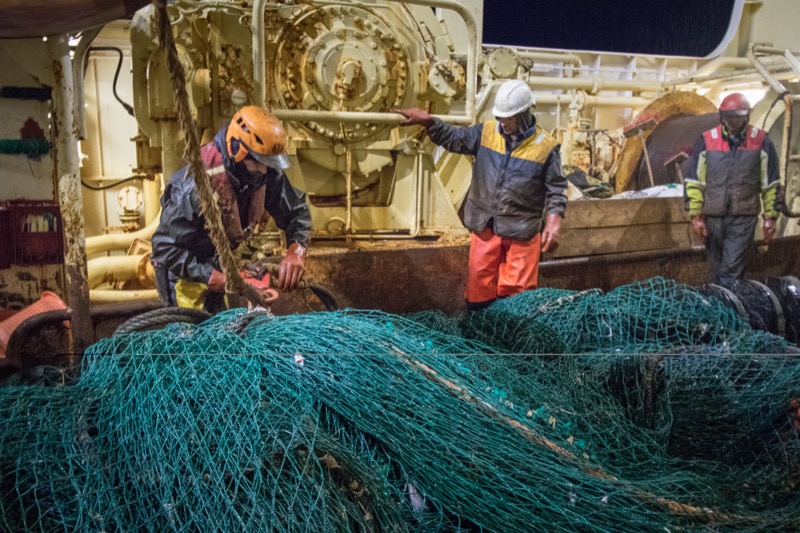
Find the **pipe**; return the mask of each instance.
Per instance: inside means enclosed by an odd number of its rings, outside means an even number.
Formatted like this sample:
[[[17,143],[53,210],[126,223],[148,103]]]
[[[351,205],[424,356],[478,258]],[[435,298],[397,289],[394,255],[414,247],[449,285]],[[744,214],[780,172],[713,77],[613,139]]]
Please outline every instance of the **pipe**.
[[[72,62],[73,80],[83,80],[84,76],[84,66],[87,54],[90,46],[102,29],[102,25],[85,31],[79,41],[78,45],[75,50]],[[78,132],[78,139],[85,140],[87,135],[86,126],[86,121],[84,87],[84,83],[82,82],[75,85],[75,109]]]
[[[345,230],[345,235],[347,240],[352,227],[352,179],[352,149],[350,143],[346,142],[346,177],[345,181],[346,191],[346,207]]]
[[[494,80],[488,82],[484,87],[476,103],[476,118],[482,114],[482,111],[487,104],[489,99],[489,96],[493,93],[495,88],[500,86],[504,82],[500,81]]]
[[[159,215],[154,218],[150,224],[143,228],[134,232],[126,233],[117,233],[90,237],[86,239],[86,254],[89,255],[115,250],[128,250],[136,239],[151,240],[152,236],[159,225],[160,219],[160,210]]]
[[[157,289],[124,290],[106,289],[96,289],[95,287],[108,283],[135,280],[144,283],[155,284],[155,277],[153,268],[149,260],[151,254],[102,257],[90,260],[88,264],[89,276],[89,295],[91,304],[117,302],[124,302],[148,300],[158,300]]]
[[[794,71],[795,73],[800,74],[800,60],[799,62],[794,54],[788,50],[785,50],[783,54],[784,58]]]
[[[750,61],[746,58],[736,57],[717,57],[702,66],[691,73],[691,78],[700,78],[708,76],[723,68],[731,68],[738,70],[749,68],[751,65]]]
[[[94,289],[90,291],[90,299],[93,304],[99,304],[119,302],[127,302],[151,300],[158,300],[159,297],[156,289],[134,290],[106,290]]]
[[[144,212],[144,222],[145,226],[149,226],[153,221],[159,219],[161,207],[160,200],[163,190],[163,174],[157,173],[154,180],[144,180],[143,184],[144,194],[143,192]]]
[[[91,290],[103,284],[136,280],[143,283],[155,284],[155,277],[152,265],[150,263],[150,253],[139,255],[120,255],[96,258],[89,260],[87,264],[88,274],[88,285]]]
[[[425,153],[421,144],[417,151],[415,164],[416,168],[415,172],[416,176],[415,195],[416,202],[414,220],[414,228],[409,237],[414,238],[418,236],[422,228],[423,183],[424,157],[423,157]]]
[[[267,98],[266,83],[265,52],[265,44],[264,39],[265,25],[264,20],[266,3],[270,0],[255,0],[252,9],[251,31],[253,58],[254,102],[256,106],[266,107]]]
[[[449,115],[439,117],[447,122],[457,124],[472,124],[475,120],[475,99],[477,88],[477,70],[478,40],[477,23],[471,12],[464,6],[454,0],[387,0],[394,2],[432,7],[439,7],[452,10],[459,14],[465,22],[468,34],[467,47],[466,92],[465,112],[463,116]],[[253,76],[255,84],[255,96],[254,100],[256,105],[265,106],[267,101],[265,62],[264,19],[266,3],[270,0],[255,0],[253,7],[251,24],[253,55]],[[356,115],[349,122],[363,121],[378,122],[374,119],[368,117],[374,115],[384,115],[379,113],[367,113],[347,112],[348,115]],[[313,111],[299,113],[308,113],[314,118],[294,119],[301,121],[322,121],[326,119],[313,116],[317,113]],[[399,115],[388,115],[395,118],[391,123],[399,122],[403,118]],[[330,112],[318,112],[327,117]],[[277,112],[273,110],[278,118],[282,118]]]
[[[524,59],[538,59],[544,61],[560,61],[566,64],[573,65],[576,69],[580,69],[582,66],[582,61],[579,56],[571,53],[554,53],[525,50],[517,50],[517,56]],[[491,46],[487,46],[484,48],[491,48]]]
[[[561,95],[549,93],[539,94],[535,93],[536,105],[554,105],[571,102],[577,100],[580,109],[586,106],[605,107],[642,107],[648,104],[650,100],[642,97],[610,96],[595,96],[578,93],[583,96],[575,96],[568,94]]]
[[[599,255],[547,260],[540,263],[540,267],[567,267],[585,265],[597,262],[612,263],[625,263],[636,261],[667,258],[671,259],[705,253],[705,246],[698,245],[689,248],[667,249],[614,254],[605,254]]]
[[[272,113],[278,118],[282,120],[305,122],[307,121],[353,123],[369,122],[376,124],[398,124],[406,118],[397,113],[377,112],[326,111],[303,110],[273,109]],[[447,123],[469,125],[474,123],[473,118],[457,115],[433,115]]]
[[[89,312],[89,300],[86,264],[85,233],[82,194],[80,180],[80,160],[78,152],[78,140],[75,109],[75,84],[82,84],[82,78],[73,79],[71,61],[67,35],[56,35],[48,38],[48,47],[51,53],[54,80],[53,97],[55,112],[53,116],[54,125],[57,132],[56,164],[58,179],[58,192],[63,224],[64,242],[64,257],[66,276],[66,294],[70,307],[74,310],[73,329],[73,354],[82,354],[94,338]]]
[[[648,91],[658,91],[663,89],[664,85],[663,82],[634,80],[607,80],[600,78],[552,78],[529,75],[525,81],[532,87],[537,88],[549,88],[561,90],[583,90],[593,94],[603,91],[631,91],[635,92]]]

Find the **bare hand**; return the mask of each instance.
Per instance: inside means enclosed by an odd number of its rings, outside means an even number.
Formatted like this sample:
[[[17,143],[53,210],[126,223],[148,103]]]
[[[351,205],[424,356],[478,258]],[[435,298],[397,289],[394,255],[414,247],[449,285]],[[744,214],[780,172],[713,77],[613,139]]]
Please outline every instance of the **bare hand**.
[[[296,289],[305,272],[304,261],[307,252],[305,248],[297,243],[293,243],[289,248],[286,256],[279,265],[278,274],[278,287],[281,291],[290,292]]]
[[[705,244],[708,234],[708,230],[705,221],[704,217],[701,215],[696,215],[691,218],[692,227],[693,231],[698,238]]]
[[[763,222],[763,227],[764,243],[767,244],[771,241],[774,236],[776,232],[776,218],[766,218]]]
[[[555,251],[559,245],[558,241],[561,219],[560,215],[556,214],[549,214],[546,219],[546,223],[541,236],[541,252]]]
[[[433,124],[433,117],[425,110],[418,108],[407,108],[403,109],[393,109],[392,111],[400,114],[407,118],[405,121],[400,122],[399,126],[406,126],[421,125],[427,128],[428,127]]]

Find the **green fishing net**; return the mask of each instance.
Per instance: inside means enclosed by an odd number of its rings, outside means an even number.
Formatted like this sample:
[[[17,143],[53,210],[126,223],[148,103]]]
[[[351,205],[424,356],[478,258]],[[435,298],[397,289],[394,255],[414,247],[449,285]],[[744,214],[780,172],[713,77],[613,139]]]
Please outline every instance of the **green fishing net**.
[[[403,317],[374,311],[337,311],[278,317],[235,310],[217,315],[201,325],[173,324],[160,331],[133,333],[102,340],[88,349],[79,375],[50,371],[13,379],[0,388],[0,527],[9,531],[793,531],[800,527],[800,449],[796,398],[800,398],[800,361],[783,340],[754,330],[721,304],[668,280],[654,279],[605,293],[541,289],[499,301],[484,311],[453,318],[431,311]]]

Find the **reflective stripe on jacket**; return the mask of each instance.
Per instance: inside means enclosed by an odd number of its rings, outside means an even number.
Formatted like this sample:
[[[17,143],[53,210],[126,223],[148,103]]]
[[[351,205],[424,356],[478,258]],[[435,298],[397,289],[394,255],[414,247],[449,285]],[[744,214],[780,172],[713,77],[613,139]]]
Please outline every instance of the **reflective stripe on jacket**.
[[[462,219],[466,227],[474,233],[481,233],[492,218],[494,222],[493,232],[498,236],[522,240],[529,240],[542,230],[544,214],[558,214],[563,216],[566,208],[566,195],[567,181],[561,171],[559,146],[553,137],[535,125],[522,134],[522,140],[513,150],[509,150],[506,137],[500,132],[497,121],[489,121],[467,128],[460,128],[447,125],[437,118],[428,130],[431,140],[451,152],[475,156],[471,185],[465,202]]]
[[[686,179],[686,193],[691,215],[704,214],[710,216],[738,215],[743,216],[757,216],[763,203],[765,217],[777,217],[780,209],[780,180],[778,156],[773,143],[764,131],[749,124],[743,142],[733,149],[722,125],[703,133],[695,147]]]

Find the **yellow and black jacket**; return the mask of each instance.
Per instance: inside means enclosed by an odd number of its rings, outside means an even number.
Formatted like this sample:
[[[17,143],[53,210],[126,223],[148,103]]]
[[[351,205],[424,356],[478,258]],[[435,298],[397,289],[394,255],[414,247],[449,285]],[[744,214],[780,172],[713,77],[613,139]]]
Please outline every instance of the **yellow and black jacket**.
[[[520,240],[529,240],[542,230],[544,215],[556,213],[563,216],[566,208],[566,197],[567,179],[562,175],[559,148],[554,138],[535,124],[522,134],[520,142],[510,150],[508,137],[501,133],[497,121],[489,121],[467,128],[460,128],[447,125],[437,118],[428,129],[428,134],[433,142],[452,152],[475,156],[471,185],[464,205],[462,221],[471,232],[480,233],[492,219],[495,235]]]
[[[782,196],[778,156],[774,144],[764,131],[749,125],[741,141],[729,137],[725,128],[721,125],[703,133],[695,145],[685,182],[685,191],[690,215],[724,216],[728,215],[757,216],[763,207],[763,217],[776,218],[781,210]]]

